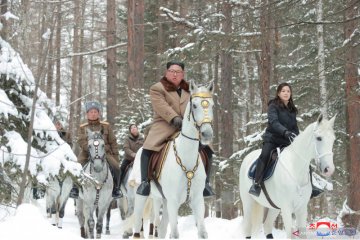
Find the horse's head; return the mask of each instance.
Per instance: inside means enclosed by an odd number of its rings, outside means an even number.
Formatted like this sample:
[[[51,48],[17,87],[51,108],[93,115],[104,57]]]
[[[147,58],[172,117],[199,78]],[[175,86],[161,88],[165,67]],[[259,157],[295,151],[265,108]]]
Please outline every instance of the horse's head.
[[[191,93],[190,103],[191,113],[197,129],[198,129],[199,133],[200,142],[205,145],[209,144],[211,142],[213,135],[212,123],[213,119],[213,106],[214,104],[212,96],[213,96],[213,83],[206,87],[204,86],[198,87],[192,80],[190,86],[190,95]]]
[[[333,161],[333,144],[335,140],[335,136],[333,127],[334,127],[335,116],[329,120],[323,119],[323,115],[320,115],[317,120],[314,126],[314,131],[315,151],[316,157],[315,161],[322,175],[328,177],[332,175],[335,169]]]
[[[89,156],[90,160],[93,165],[94,169],[95,172],[99,172],[102,170],[104,165],[106,161],[105,156],[105,144],[104,140],[100,131],[92,131],[88,129],[87,130],[88,142],[88,146]]]

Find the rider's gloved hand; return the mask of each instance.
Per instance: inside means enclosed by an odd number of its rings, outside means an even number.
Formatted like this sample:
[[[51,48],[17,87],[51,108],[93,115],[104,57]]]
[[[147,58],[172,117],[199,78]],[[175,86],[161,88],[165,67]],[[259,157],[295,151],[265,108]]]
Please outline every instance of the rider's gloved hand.
[[[284,136],[290,140],[291,141],[295,140],[294,139],[297,135],[294,133],[290,131],[286,130],[284,133]]]
[[[173,118],[170,123],[172,126],[179,130],[181,130],[182,126],[182,118],[178,116],[177,116]]]

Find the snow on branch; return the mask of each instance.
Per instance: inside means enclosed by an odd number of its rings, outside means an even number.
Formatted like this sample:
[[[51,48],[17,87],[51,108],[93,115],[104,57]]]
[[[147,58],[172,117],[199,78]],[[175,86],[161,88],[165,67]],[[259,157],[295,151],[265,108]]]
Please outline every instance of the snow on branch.
[[[119,43],[112,46],[109,46],[104,48],[92,51],[84,52],[75,53],[71,53],[65,56],[61,57],[62,58],[68,58],[78,56],[90,55],[106,51],[110,49],[116,48],[119,47],[125,46],[128,44],[126,43]]]
[[[199,33],[206,33],[214,35],[224,35],[226,34],[222,31],[218,31],[220,30],[213,31],[208,29],[206,29],[202,26],[194,23],[180,16],[180,14],[169,9],[162,7],[160,7],[161,12],[162,11],[170,18],[174,21],[180,24],[184,25],[189,28],[194,29],[195,32]],[[249,33],[231,34],[231,36],[236,37],[250,37],[259,36],[262,34],[259,32],[247,32]]]

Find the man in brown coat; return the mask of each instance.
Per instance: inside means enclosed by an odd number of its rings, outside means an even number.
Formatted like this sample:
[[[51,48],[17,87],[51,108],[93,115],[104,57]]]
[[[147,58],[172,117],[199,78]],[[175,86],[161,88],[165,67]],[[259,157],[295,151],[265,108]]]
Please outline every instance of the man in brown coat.
[[[113,177],[114,183],[113,193],[112,194],[114,198],[118,198],[122,197],[122,194],[119,185],[120,170],[119,149],[113,130],[108,122],[100,121],[101,105],[97,101],[86,102],[85,108],[86,108],[87,123],[80,125],[78,143],[81,149],[78,158],[78,162],[83,166],[89,161],[88,146],[87,129],[94,131],[101,131],[105,144],[106,158],[109,164],[111,172]],[[78,190],[76,194],[71,193],[71,196],[75,198],[78,196]]]
[[[143,145],[144,141],[144,137],[139,133],[138,128],[136,124],[130,124],[129,127],[129,135],[125,138],[124,143],[124,150],[125,154],[124,159],[121,164],[120,171],[121,172],[120,179],[120,185],[123,180],[127,166],[133,162],[135,158],[137,152]]]
[[[165,76],[157,83],[151,86],[150,91],[150,97],[154,114],[152,123],[148,134],[145,140],[141,157],[141,183],[137,190],[137,194],[148,196],[150,192],[150,184],[147,178],[149,161],[152,153],[160,151],[165,144],[167,139],[177,131],[181,130],[182,124],[182,119],[184,115],[186,107],[190,99],[189,87],[188,83],[184,80],[184,63],[180,62],[173,61],[166,63],[166,69]],[[214,194],[209,185],[207,178],[203,195],[206,196],[210,196]],[[206,146],[205,150],[208,155],[209,161],[211,160],[213,151],[212,153],[210,147]]]

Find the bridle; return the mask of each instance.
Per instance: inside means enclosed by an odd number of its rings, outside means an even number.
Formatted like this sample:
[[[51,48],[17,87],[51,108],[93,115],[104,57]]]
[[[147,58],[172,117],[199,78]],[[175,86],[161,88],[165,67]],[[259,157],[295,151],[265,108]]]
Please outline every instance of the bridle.
[[[320,168],[321,162],[321,158],[329,155],[332,157],[334,155],[333,152],[334,151],[323,152],[325,153],[320,154],[317,148],[317,143],[318,143],[316,139],[313,140],[315,140],[315,155],[316,155],[315,157],[316,167],[321,170]],[[314,127],[313,133],[313,137],[315,138],[315,130],[316,124]]]
[[[208,99],[211,98],[212,98],[212,94],[208,92],[198,92],[200,93],[195,93],[190,96],[190,109],[189,113],[187,117],[190,122],[190,117],[192,117],[195,126],[198,131],[200,131],[201,126],[204,124],[208,124],[212,125],[212,119],[210,119],[209,114],[209,108],[210,104]],[[200,98],[202,99],[201,104],[204,115],[204,117],[198,125],[198,121],[196,121],[194,114],[192,103],[193,98]],[[199,138],[194,138],[187,136],[181,131],[181,135],[182,135],[187,138],[195,141],[199,141],[201,137],[200,135]]]

